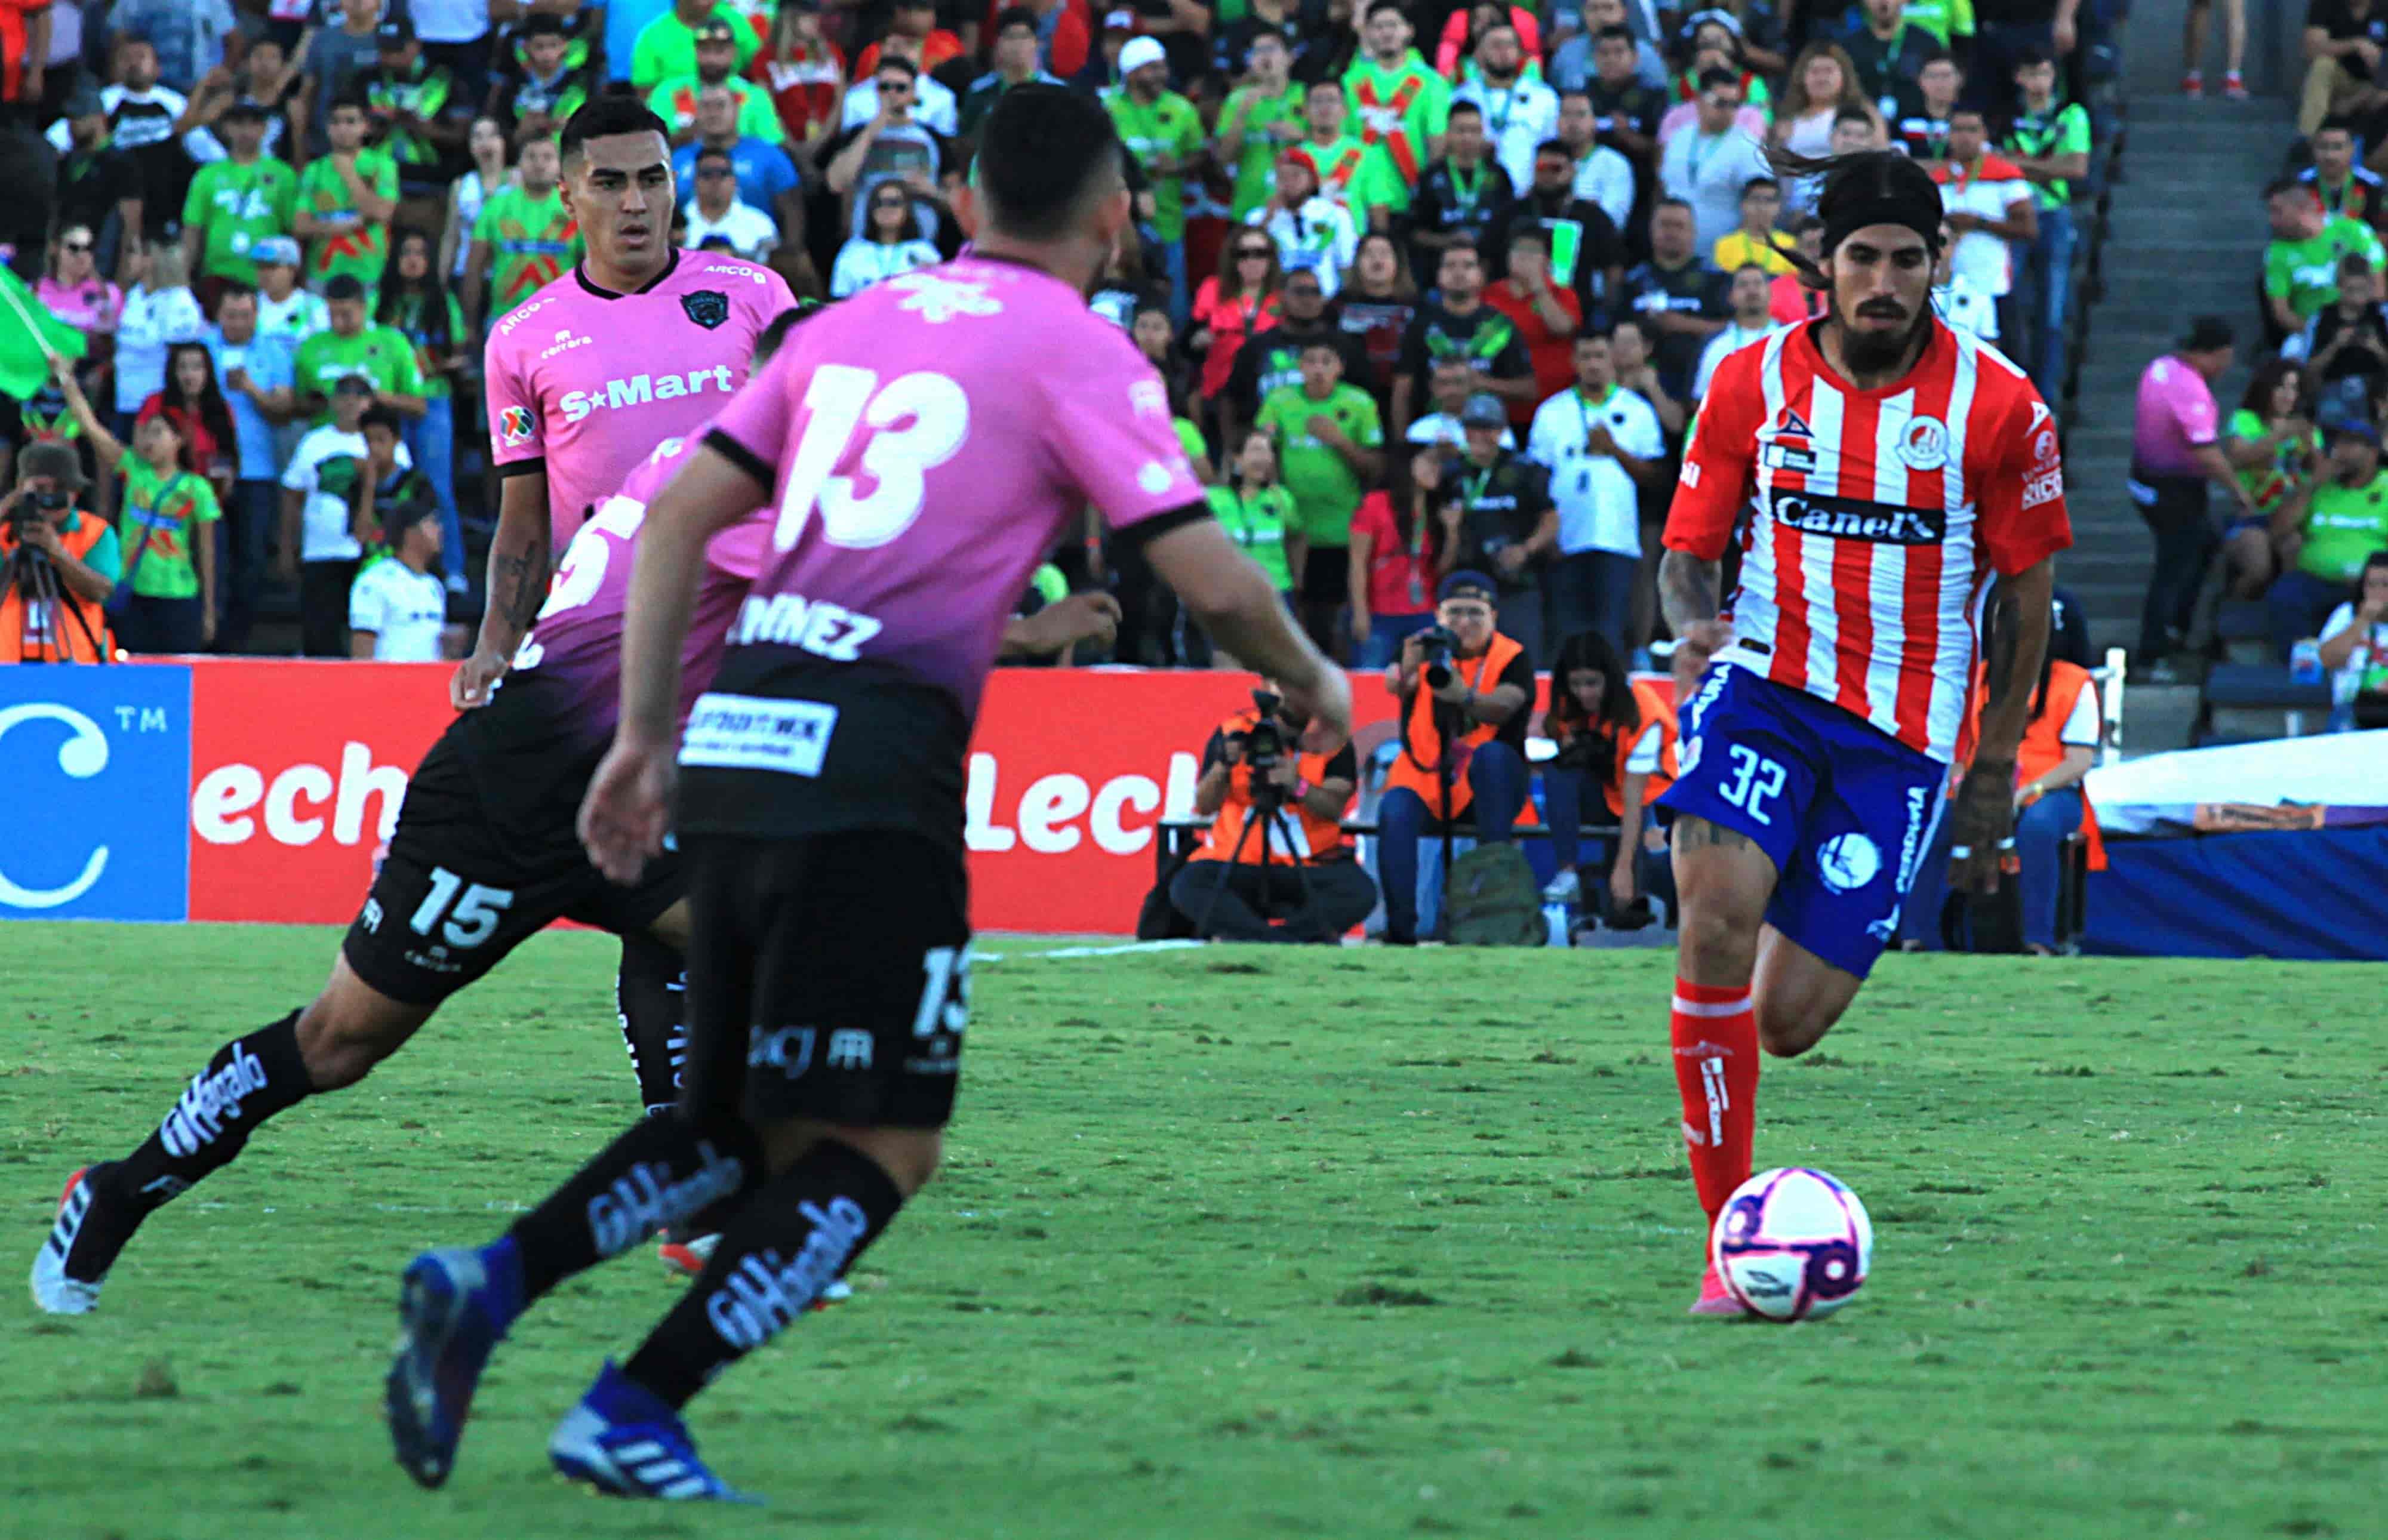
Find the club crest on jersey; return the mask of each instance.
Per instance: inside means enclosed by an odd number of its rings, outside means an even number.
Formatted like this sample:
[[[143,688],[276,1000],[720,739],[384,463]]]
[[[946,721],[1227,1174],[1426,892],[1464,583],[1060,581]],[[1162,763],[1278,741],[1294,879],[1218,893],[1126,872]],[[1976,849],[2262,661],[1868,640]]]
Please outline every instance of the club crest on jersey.
[[[730,302],[726,294],[717,290],[696,290],[684,295],[680,298],[684,311],[692,322],[708,330],[718,329],[728,321],[730,314]]]
[[[1920,472],[1938,471],[1947,464],[1949,447],[1949,431],[1946,424],[1937,418],[1926,416],[1912,419],[1901,432],[1897,449],[1898,458],[1910,469]]]
[[[1812,437],[1812,430],[1795,408],[1785,407],[1783,414],[1783,419],[1773,431],[1774,437],[1793,436]]]
[[[517,446],[530,442],[536,435],[535,420],[528,409],[519,406],[510,406],[502,410],[500,422],[502,441],[507,446]]]

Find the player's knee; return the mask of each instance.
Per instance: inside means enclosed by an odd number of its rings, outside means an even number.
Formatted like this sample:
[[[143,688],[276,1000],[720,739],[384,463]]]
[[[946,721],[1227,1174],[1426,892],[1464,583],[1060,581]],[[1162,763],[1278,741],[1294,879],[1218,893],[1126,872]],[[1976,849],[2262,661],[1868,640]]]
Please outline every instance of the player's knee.
[[[1747,976],[1754,963],[1759,928],[1762,916],[1745,914],[1735,905],[1712,899],[1701,903],[1688,892],[1680,897],[1679,948],[1687,977],[1712,978]]]

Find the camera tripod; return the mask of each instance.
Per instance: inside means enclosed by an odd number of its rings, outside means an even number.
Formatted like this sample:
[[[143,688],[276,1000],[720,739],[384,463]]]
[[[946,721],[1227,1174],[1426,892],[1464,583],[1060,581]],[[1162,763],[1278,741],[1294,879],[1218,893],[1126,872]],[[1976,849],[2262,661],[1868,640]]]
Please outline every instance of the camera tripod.
[[[1276,904],[1271,894],[1272,852],[1282,838],[1276,829],[1277,820],[1284,814],[1284,796],[1278,789],[1263,779],[1264,766],[1251,765],[1251,811],[1226,862],[1222,862],[1211,893],[1196,924],[1196,934],[1208,940],[1216,906],[1257,826],[1260,831],[1261,855],[1257,871],[1262,875],[1260,901],[1255,906],[1264,922],[1270,919]],[[1297,878],[1302,907],[1305,912],[1313,906],[1314,895],[1304,856],[1285,840],[1283,850]]]
[[[78,663],[65,638],[64,625],[70,619],[89,647],[93,657],[103,663],[110,661],[108,651],[81,607],[67,602],[57,568],[44,551],[21,543],[0,568],[0,593],[13,587],[21,598],[19,658],[24,662]],[[46,661],[33,654],[45,649],[57,655]]]

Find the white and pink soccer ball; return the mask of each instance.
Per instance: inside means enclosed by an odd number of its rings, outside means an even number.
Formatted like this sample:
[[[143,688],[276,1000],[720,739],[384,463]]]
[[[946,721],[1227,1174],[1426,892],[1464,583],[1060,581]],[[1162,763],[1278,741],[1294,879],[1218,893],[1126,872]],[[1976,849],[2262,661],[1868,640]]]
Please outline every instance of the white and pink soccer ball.
[[[1739,1186],[1728,1200],[1710,1237],[1711,1260],[1731,1296],[1755,1315],[1787,1322],[1826,1316],[1847,1305],[1862,1286],[1870,1267],[1873,1240],[1872,1223],[1861,1202],[1848,1187],[1823,1170],[1793,1168],[1763,1171]]]

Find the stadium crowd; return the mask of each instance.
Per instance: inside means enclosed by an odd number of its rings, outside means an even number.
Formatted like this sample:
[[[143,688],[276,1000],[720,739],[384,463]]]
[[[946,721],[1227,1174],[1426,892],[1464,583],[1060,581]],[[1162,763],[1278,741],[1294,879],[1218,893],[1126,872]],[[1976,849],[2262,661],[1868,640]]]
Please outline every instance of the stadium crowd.
[[[475,543],[493,507],[478,372],[487,327],[578,259],[553,135],[578,105],[608,92],[644,99],[672,129],[680,242],[767,261],[800,294],[841,297],[958,251],[972,137],[1003,91],[1035,79],[1100,95],[1133,154],[1139,236],[1093,299],[1160,367],[1218,512],[1335,656],[1383,667],[1430,621],[1442,577],[1480,568],[1496,579],[1503,630],[1546,667],[1564,638],[1593,630],[1635,663],[1657,630],[1651,574],[1675,457],[1718,359],[1772,324],[1813,311],[1792,256],[1814,248],[1813,186],[1772,175],[1764,154],[1897,145],[1934,167],[1955,239],[1937,295],[1944,314],[2024,360],[2051,398],[2064,376],[2072,197],[2092,132],[2077,87],[2093,7],[2064,0],[1867,0],[1844,7],[1744,0],[1692,11],[1631,0],[1529,6],[1376,0],[1052,0],[982,10],[953,0],[116,0],[0,6],[1,160],[11,175],[0,237],[43,306],[90,341],[78,364],[0,410],[0,448],[68,444],[90,510],[115,535],[118,642],[141,650],[288,649],[288,613],[309,655],[440,657],[476,601]],[[1039,574],[1039,596],[1109,587],[1124,611],[1114,657],[1150,665],[1208,663],[1213,649],[1131,555],[1113,556],[1094,523]]]

